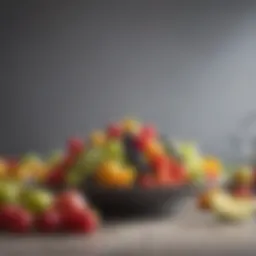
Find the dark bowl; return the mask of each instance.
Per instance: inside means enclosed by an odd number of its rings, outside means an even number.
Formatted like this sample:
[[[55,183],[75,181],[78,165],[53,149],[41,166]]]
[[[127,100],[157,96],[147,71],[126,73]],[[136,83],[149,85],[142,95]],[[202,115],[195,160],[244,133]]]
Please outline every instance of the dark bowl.
[[[110,219],[115,218],[137,217],[146,216],[150,217],[152,216],[170,214],[176,212],[180,203],[182,203],[183,199],[191,194],[191,190],[190,186],[186,185],[181,185],[183,186],[163,187],[154,188],[146,189],[136,187],[132,189],[104,189],[100,187],[90,186],[85,187],[81,189],[87,197],[92,204],[103,214],[103,218]]]

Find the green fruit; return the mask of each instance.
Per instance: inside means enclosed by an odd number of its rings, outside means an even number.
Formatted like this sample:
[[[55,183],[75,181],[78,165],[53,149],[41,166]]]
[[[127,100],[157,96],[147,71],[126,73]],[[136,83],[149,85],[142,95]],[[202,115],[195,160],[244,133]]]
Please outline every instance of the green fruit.
[[[205,184],[205,173],[200,170],[196,169],[190,169],[190,171],[188,175],[189,175],[190,181],[192,184],[197,185],[201,185]]]
[[[13,182],[9,182],[5,181],[7,182],[1,182],[0,187],[0,205],[9,204],[17,203],[18,201],[20,190],[20,186],[16,184],[18,183]]]
[[[23,191],[22,195],[21,193],[20,201],[23,206],[30,211],[34,213],[39,213],[43,212],[49,208],[52,204],[53,198],[52,194],[47,191],[39,189],[30,189]]]
[[[79,166],[85,170],[86,172],[90,172],[96,169],[103,160],[104,162],[104,151],[102,147],[94,147],[96,148],[91,148],[78,162],[76,166],[76,168],[79,168]]]
[[[116,139],[114,140],[115,139],[108,141],[104,149],[105,153],[105,158],[107,158],[109,160],[123,160],[124,158],[124,152],[123,143],[119,140]]]
[[[178,146],[178,151],[180,155],[181,155],[185,162],[192,161],[194,159],[199,159],[201,158],[201,154],[199,150],[195,144],[191,143],[183,143],[179,145]]]

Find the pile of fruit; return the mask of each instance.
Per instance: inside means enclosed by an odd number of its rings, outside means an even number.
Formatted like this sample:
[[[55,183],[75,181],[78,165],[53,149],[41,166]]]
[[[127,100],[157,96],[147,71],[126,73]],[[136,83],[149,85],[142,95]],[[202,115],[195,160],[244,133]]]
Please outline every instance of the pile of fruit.
[[[235,196],[222,189],[215,189],[208,192],[201,196],[198,202],[200,207],[209,210],[213,213],[219,218],[223,220],[232,221],[240,221],[245,220],[252,217],[256,210],[255,205],[253,198],[245,197]]]
[[[50,173],[46,181],[49,185],[64,182],[69,185],[78,186],[82,183],[88,181],[92,182],[98,186],[109,188],[129,188],[135,186],[149,187],[181,185],[187,183],[187,173],[183,164],[180,160],[169,141],[163,139],[152,125],[144,125],[138,121],[129,119],[110,125],[104,131],[95,131],[84,144],[79,142],[73,143],[72,149],[67,152],[76,152],[67,154],[66,158],[58,163]]]
[[[38,232],[49,233],[57,232],[80,233],[90,233],[96,230],[99,224],[99,219],[97,214],[77,191],[73,190],[65,191],[55,195],[46,190],[29,187],[24,187],[19,183],[12,181],[2,181],[0,185],[0,231],[16,233]]]
[[[226,220],[237,221],[248,219],[252,216],[256,209],[255,201],[253,191],[254,175],[252,169],[246,166],[238,168],[233,174],[230,178],[229,182],[226,188],[221,189],[219,188],[212,188],[201,194],[197,199],[197,204],[200,209],[209,210],[215,213],[219,217]]]
[[[216,158],[203,156],[196,145],[192,143],[175,143],[171,140],[160,135],[153,125],[144,124],[132,119],[127,119],[113,124],[108,125],[106,129],[94,132],[86,139],[72,138],[68,140],[65,152],[55,152],[46,158],[42,158],[35,154],[27,154],[17,159],[3,158],[0,159],[0,180],[9,178],[27,183],[45,184],[50,187],[63,186],[67,186],[78,187],[89,182],[101,187],[112,188],[129,188],[135,186],[147,187],[170,186],[184,184],[188,182],[199,183],[205,183],[211,180],[217,180],[223,175],[221,162]]]

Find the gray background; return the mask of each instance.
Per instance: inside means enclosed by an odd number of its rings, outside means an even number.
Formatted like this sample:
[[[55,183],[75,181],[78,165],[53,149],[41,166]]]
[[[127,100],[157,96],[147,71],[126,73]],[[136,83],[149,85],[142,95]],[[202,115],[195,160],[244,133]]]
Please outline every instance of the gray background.
[[[66,138],[74,134],[84,136],[94,128],[101,127],[110,120],[118,119],[126,115],[132,115],[157,124],[161,131],[178,138],[198,140],[205,151],[220,155],[227,158],[238,153],[238,147],[230,145],[230,139],[241,119],[255,109],[256,88],[255,84],[256,68],[256,4],[250,1],[92,1],[23,1],[6,5],[1,8],[2,32],[1,49],[3,64],[0,75],[1,82],[0,105],[0,149],[2,153],[19,153],[32,150],[45,152],[50,149],[63,146]]]

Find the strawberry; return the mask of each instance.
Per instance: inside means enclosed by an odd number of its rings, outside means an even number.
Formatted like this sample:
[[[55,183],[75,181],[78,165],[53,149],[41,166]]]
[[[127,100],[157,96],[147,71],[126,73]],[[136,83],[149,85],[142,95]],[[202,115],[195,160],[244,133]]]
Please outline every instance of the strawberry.
[[[62,226],[64,231],[74,233],[91,233],[95,231],[98,226],[97,218],[96,217],[93,211],[92,211],[88,209],[84,209],[86,210],[67,211],[63,213],[62,220]]]
[[[33,220],[32,216],[29,212],[22,208],[18,206],[11,205],[7,205],[1,209],[0,215],[1,217],[2,223],[4,223],[3,228],[7,231],[17,233],[24,233],[29,231],[32,226],[32,220]]]
[[[41,214],[42,215],[37,216],[35,223],[35,225],[36,229],[40,232],[53,232],[57,231],[60,227],[61,222],[60,215],[56,210],[52,209],[50,209]]]
[[[70,190],[63,192],[58,195],[57,196],[54,203],[54,209],[55,209],[61,213],[67,211],[72,211],[83,210],[87,208],[87,203],[83,196],[78,192],[75,190]]]

